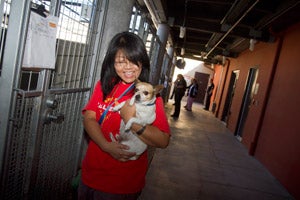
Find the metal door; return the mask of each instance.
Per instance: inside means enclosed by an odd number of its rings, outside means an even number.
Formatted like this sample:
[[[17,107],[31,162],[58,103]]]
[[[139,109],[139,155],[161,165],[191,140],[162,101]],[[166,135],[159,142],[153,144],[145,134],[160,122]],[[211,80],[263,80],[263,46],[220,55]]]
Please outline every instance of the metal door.
[[[255,88],[256,82],[258,75],[258,68],[250,68],[249,71],[246,84],[241,107],[239,114],[238,120],[234,135],[241,141],[242,140],[243,130],[245,123],[247,119],[248,113],[251,105],[251,101],[254,94],[254,90]]]
[[[195,103],[196,102],[203,104],[206,92],[207,87],[209,80],[209,76],[211,75],[207,74],[198,72],[195,72],[195,77],[193,77],[197,80],[198,86],[198,93],[195,99]]]
[[[234,70],[231,74],[231,76],[228,88],[227,96],[225,102],[223,111],[221,120],[225,122],[227,124],[229,118],[231,113],[230,108],[231,108],[232,100],[234,96],[236,85],[237,80],[239,76],[239,70]]]
[[[0,79],[0,89],[6,97],[0,97],[1,105],[0,110],[4,113],[0,119],[1,173],[0,179],[1,183],[1,199],[72,199],[72,193],[71,182],[78,170],[85,145],[83,138],[83,132],[81,110],[87,99],[94,81],[95,64],[97,59],[97,49],[99,49],[102,24],[107,0],[76,0],[68,1],[54,0],[42,1],[34,0],[30,1],[8,0],[1,0],[1,13],[5,7],[10,7],[4,12],[9,12],[9,22],[7,26],[7,38],[1,38],[1,50],[5,54],[1,56]],[[27,30],[32,8],[37,8],[42,5],[51,14],[59,17],[56,38],[55,70],[42,68],[22,68],[22,58],[24,51]],[[14,33],[15,39],[11,38]]]

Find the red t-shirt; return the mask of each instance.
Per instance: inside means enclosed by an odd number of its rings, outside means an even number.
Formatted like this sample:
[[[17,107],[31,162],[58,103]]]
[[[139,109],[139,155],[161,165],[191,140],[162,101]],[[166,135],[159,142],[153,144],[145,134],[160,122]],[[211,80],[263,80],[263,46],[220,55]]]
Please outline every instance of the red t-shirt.
[[[85,157],[82,164],[82,179],[83,183],[92,188],[99,190],[103,192],[123,194],[130,193],[135,193],[142,190],[145,184],[145,178],[148,162],[146,150],[137,160],[132,160],[125,162],[121,162],[113,158],[112,156],[105,152],[91,140],[89,143]],[[117,84],[110,95],[103,102],[103,97],[100,80],[96,85],[91,98],[83,110],[83,111],[90,110],[96,112],[96,118],[99,122],[100,117],[108,105],[121,95],[130,85],[122,83]],[[101,125],[101,129],[104,136],[108,141],[111,141],[108,133],[118,134],[120,128],[121,118],[119,112],[113,112],[109,111],[106,116]],[[161,97],[158,97],[156,101],[156,119],[152,125],[156,126],[162,131],[170,135],[170,129],[164,110],[163,101]],[[133,89],[118,101],[119,103],[132,97],[133,93]]]

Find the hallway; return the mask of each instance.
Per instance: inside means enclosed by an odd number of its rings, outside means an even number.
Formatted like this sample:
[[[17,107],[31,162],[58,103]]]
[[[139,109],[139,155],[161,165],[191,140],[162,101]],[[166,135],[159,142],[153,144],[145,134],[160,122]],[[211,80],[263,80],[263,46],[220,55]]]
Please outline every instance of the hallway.
[[[182,101],[182,107],[179,119],[177,121],[171,117],[173,101],[169,101],[166,105],[166,111],[169,121],[171,127],[172,135],[169,146],[165,149],[156,149],[147,175],[146,186],[139,200],[227,200],[288,200],[293,199],[283,186],[266,170],[262,164],[253,157],[248,155],[247,149],[230,132],[219,119],[215,118],[212,113],[202,109],[203,105],[197,104],[193,104],[193,111],[189,112],[182,108],[186,103]]]

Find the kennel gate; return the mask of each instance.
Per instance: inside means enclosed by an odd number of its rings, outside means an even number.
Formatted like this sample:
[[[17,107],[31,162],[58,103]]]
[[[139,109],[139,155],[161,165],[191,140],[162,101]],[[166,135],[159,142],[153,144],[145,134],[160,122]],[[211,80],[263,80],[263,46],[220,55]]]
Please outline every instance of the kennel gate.
[[[12,95],[1,95],[0,100],[1,121],[0,128],[0,148],[1,174],[0,178],[1,184],[0,199],[72,199],[71,181],[77,172],[82,155],[83,144],[82,135],[83,128],[82,123],[81,110],[89,95],[93,80],[97,55],[97,49],[101,42],[94,38],[100,38],[102,23],[107,3],[105,0],[83,0],[63,1],[59,0],[37,1],[1,0],[0,7],[2,19],[1,34],[1,43],[0,90],[5,94]],[[21,67],[26,37],[27,26],[30,15],[30,9],[42,5],[52,14],[59,17],[56,39],[56,59],[55,70],[47,69],[25,69]]]

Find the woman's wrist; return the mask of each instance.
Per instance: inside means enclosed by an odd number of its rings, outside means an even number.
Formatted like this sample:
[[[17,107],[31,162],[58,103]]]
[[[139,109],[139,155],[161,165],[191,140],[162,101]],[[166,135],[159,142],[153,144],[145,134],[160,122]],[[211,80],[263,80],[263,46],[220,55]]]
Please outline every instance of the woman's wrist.
[[[138,135],[142,135],[140,134],[144,133],[144,132],[146,128],[146,124],[145,126],[139,125],[141,124],[136,124],[134,123],[131,129],[132,131],[133,132]]]
[[[107,141],[104,142],[100,144],[102,145],[99,145],[100,147],[103,151],[108,153],[109,151],[109,142],[105,142]]]

